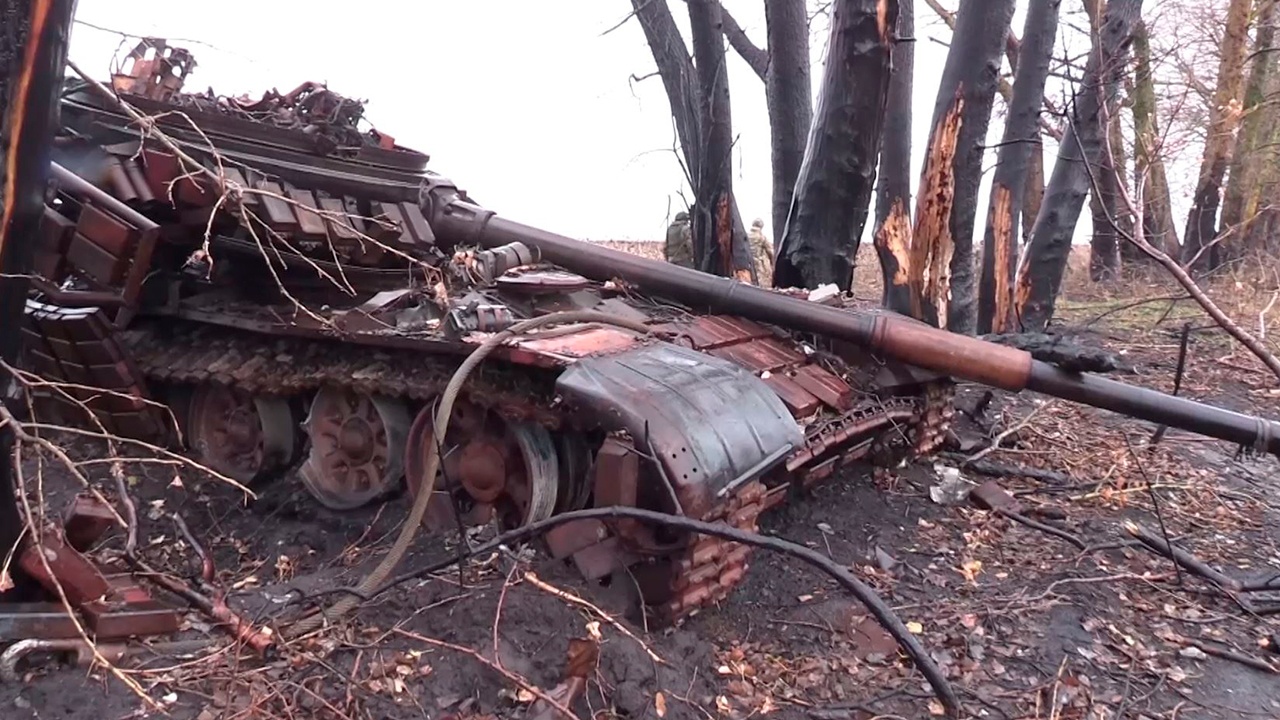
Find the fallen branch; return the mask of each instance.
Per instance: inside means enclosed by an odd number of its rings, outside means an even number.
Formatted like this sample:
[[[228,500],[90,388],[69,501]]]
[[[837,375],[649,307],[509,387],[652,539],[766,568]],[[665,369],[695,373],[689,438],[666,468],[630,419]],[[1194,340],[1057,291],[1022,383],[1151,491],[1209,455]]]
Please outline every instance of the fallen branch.
[[[960,716],[960,702],[951,685],[927,651],[875,591],[830,557],[807,547],[779,538],[742,530],[719,523],[713,523],[632,507],[617,506],[568,512],[503,533],[467,552],[464,556],[485,555],[507,546],[537,537],[562,524],[579,520],[630,519],[705,535],[781,553],[797,559],[829,575],[866,607],[890,636],[894,638],[924,676],[953,719]],[[367,601],[405,582],[423,577],[452,566],[460,560],[460,556],[452,556],[393,577],[371,592],[365,593],[354,587],[336,588],[308,596],[295,588],[294,592],[307,599],[338,593],[348,594]]]
[[[519,675],[504,668],[480,654],[476,650],[422,635],[399,628],[393,628],[392,632],[407,638],[437,647],[449,649],[467,655],[501,675],[511,682],[556,710],[568,720],[578,720],[577,716],[568,708],[542,690]]]
[[[270,658],[274,649],[274,641],[269,628],[258,629],[231,610],[220,593],[212,599],[179,580],[169,577],[153,568],[137,554],[137,519],[136,506],[129,494],[123,475],[117,474],[115,478],[120,501],[125,510],[126,528],[126,543],[124,556],[129,565],[150,581],[187,601],[191,606],[207,615],[237,640],[250,647],[260,656]],[[206,553],[204,566],[212,576],[212,565]],[[188,539],[199,552],[204,552],[187,531]],[[184,522],[179,528],[185,528]]]
[[[668,664],[640,639],[614,618],[595,605],[586,600],[566,591],[557,588],[543,581],[534,572],[526,572],[523,577],[534,586],[567,602],[585,607],[599,616],[617,630],[637,643],[654,662],[664,665]]]
[[[1074,484],[1074,479],[1066,473],[1052,470],[993,462],[983,460],[965,461],[963,456],[948,453],[944,456],[953,458],[961,462],[960,469],[991,477],[1024,477],[1050,483],[1059,486],[1068,486]]]
[[[1000,444],[1007,438],[1027,426],[1035,417],[1040,411],[1054,404],[1054,401],[1050,401],[1034,409],[1016,425],[1009,428],[1003,431],[995,437],[990,445],[965,459],[965,464],[969,464],[975,462],[1000,449]]]
[[[1246,612],[1256,615],[1267,615],[1280,613],[1280,603],[1268,600],[1258,601],[1247,594],[1256,592],[1280,592],[1280,573],[1273,573],[1264,580],[1247,582],[1228,576],[1185,550],[1173,546],[1148,529],[1131,522],[1125,522],[1125,530],[1148,549],[1172,560],[1180,567],[1209,581]]]
[[[1149,549],[1177,563],[1180,567],[1213,583],[1232,595],[1245,591],[1245,583],[1224,574],[1188,552],[1165,542],[1163,538],[1149,529],[1127,520],[1123,526],[1127,533],[1139,541]]]
[[[1260,671],[1272,674],[1280,674],[1280,668],[1267,661],[1257,657],[1236,651],[1229,648],[1224,648],[1188,638],[1181,638],[1183,644],[1200,650],[1208,655],[1231,661]]]

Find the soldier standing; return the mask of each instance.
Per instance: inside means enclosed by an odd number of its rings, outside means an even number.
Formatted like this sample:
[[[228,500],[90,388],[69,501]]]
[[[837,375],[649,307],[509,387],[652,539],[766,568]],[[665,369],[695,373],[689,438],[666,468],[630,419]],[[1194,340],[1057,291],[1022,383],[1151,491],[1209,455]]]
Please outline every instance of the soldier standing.
[[[668,227],[664,249],[665,260],[670,263],[696,270],[693,254],[692,239],[692,232],[688,212],[682,211],[677,213],[673,221]]]
[[[770,242],[763,232],[763,220],[758,218],[753,221],[748,237],[749,246],[756,269],[758,283],[763,287],[769,287],[772,283],[774,250]]]

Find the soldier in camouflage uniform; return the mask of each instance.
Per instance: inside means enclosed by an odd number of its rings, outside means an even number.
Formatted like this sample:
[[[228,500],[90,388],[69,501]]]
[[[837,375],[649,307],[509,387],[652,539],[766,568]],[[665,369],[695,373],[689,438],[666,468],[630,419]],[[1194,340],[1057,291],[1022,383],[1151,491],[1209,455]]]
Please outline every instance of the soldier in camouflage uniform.
[[[677,213],[674,220],[668,227],[664,249],[664,257],[667,262],[680,266],[692,269],[696,269],[694,260],[691,225],[688,213],[683,211]]]
[[[763,219],[756,218],[753,222],[748,234],[749,248],[755,265],[758,284],[763,287],[770,287],[772,282],[774,251],[770,242],[763,232]]]

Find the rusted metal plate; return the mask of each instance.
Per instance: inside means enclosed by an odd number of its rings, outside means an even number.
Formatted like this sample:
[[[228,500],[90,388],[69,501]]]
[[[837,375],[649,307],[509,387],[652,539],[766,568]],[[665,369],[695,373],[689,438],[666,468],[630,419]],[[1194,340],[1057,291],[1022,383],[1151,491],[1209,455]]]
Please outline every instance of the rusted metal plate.
[[[773,338],[764,338],[747,341],[737,344],[718,347],[708,350],[712,354],[730,360],[756,373],[769,372],[776,372],[796,364],[804,362],[805,358],[802,354],[786,347]]]
[[[69,616],[60,602],[40,602],[36,603],[5,603],[0,606],[0,643],[6,643],[29,639],[71,639],[80,637],[80,632],[73,618]]]
[[[694,344],[695,349],[703,350],[759,338],[769,337],[771,333],[760,325],[745,319],[728,316],[706,316],[697,318],[686,324],[681,324],[680,329],[688,335]]]
[[[852,407],[853,391],[851,387],[840,378],[817,365],[811,364],[798,369],[794,376],[794,381],[807,391],[817,397],[824,403],[840,411],[847,411]]]
[[[136,231],[133,227],[106,211],[98,208],[92,204],[86,203],[82,207],[75,230],[115,257],[122,258],[131,254],[137,237]]]
[[[340,198],[326,197],[318,199],[318,204],[326,213],[325,221],[329,230],[330,238],[334,240],[349,241],[357,239],[358,237],[350,220],[346,215],[344,203]]]
[[[373,215],[386,230],[374,235],[378,239],[385,242],[397,242],[403,245],[413,245],[414,237],[408,227],[399,205],[392,203],[379,203],[375,202],[372,207]]]
[[[128,603],[114,600],[86,602],[81,609],[89,627],[98,639],[119,639],[137,636],[160,635],[176,632],[181,626],[181,618],[173,609],[153,600],[147,600]]]
[[[38,543],[31,543],[19,555],[19,565],[47,591],[57,596],[60,586],[68,601],[75,607],[105,596],[111,591],[110,584],[98,569],[84,556],[68,545],[60,535],[47,532]]]
[[[590,357],[596,355],[618,352],[641,342],[636,335],[627,331],[610,327],[590,326],[577,331],[546,337],[535,335],[528,335],[517,344],[520,349],[541,355],[567,360]]]
[[[267,225],[279,232],[291,232],[299,228],[299,222],[289,204],[283,197],[283,189],[279,183],[269,181],[264,178],[259,178],[254,181],[254,187],[262,192],[257,194],[261,198],[266,217],[264,219]]]
[[[434,233],[419,207],[413,203],[403,202],[399,204],[399,209],[408,230],[416,242],[427,245],[434,245],[436,241]]]
[[[299,235],[312,239],[328,238],[325,221],[317,211],[318,206],[315,197],[311,191],[290,186],[285,191],[288,198],[292,200],[300,206],[296,213],[298,224],[298,231]]]
[[[75,268],[99,285],[110,288],[118,287],[124,279],[124,264],[122,260],[108,252],[77,232],[73,236],[67,254],[67,260]]]
[[[808,417],[818,410],[821,404],[819,399],[805,390],[793,380],[782,374],[771,374],[763,380],[779,397],[796,418]]]
[[[782,401],[761,379],[731,362],[669,343],[653,342],[618,353],[584,359],[574,364],[557,378],[556,389],[573,407],[590,414],[607,428],[627,431],[640,448],[661,459],[661,470],[673,487],[686,513],[697,517],[708,510],[714,497],[724,488],[760,474],[803,443],[803,433]]]

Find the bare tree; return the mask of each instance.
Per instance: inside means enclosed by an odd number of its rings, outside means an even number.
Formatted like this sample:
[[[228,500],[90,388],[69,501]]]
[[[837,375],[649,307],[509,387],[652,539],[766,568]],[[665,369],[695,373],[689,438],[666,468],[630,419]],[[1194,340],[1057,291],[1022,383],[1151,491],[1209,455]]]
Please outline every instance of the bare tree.
[[[726,182],[715,192],[702,190],[700,180],[708,164],[710,128],[704,127],[703,111],[712,112],[712,98],[703,92],[704,85],[665,0],[632,0],[633,12],[643,31],[665,89],[685,166],[686,177],[697,198],[695,212],[695,256],[700,268],[719,274],[755,273],[745,238],[745,226],[732,193],[730,155],[732,143],[727,76],[725,72],[721,21],[718,2],[708,10],[701,4],[690,6],[691,21],[698,15],[698,22],[690,22],[695,35],[703,30],[704,52],[711,56],[706,69],[712,79],[724,75],[725,80],[715,89],[724,108],[720,115],[708,114],[721,123],[716,130],[728,140],[722,163],[712,164]],[[721,208],[718,197],[728,197],[729,222],[716,224]],[[712,257],[711,252],[720,252],[722,238],[717,235],[721,226],[726,227],[729,252]],[[714,206],[705,205],[703,192],[710,192],[705,202],[715,202]],[[709,233],[717,238],[715,242],[708,242]]]
[[[1027,180],[1033,156],[1042,155],[1041,137],[1038,122],[1056,36],[1061,0],[1046,0],[1031,3],[1027,13],[1003,138],[998,153],[984,236],[977,327],[978,333],[1005,332],[1012,317],[1013,283],[1017,260],[1017,242],[1022,206],[1017,200],[1017,192]]]
[[[721,275],[738,277],[743,280],[754,280],[753,264],[746,245],[745,232],[740,219],[735,223],[735,202],[732,189],[732,151],[733,143],[730,94],[719,0],[688,0],[692,44],[700,89],[699,116],[703,144],[701,162],[697,167],[694,186],[696,199],[693,227],[694,249],[702,270]]]
[[[1121,59],[1141,12],[1142,0],[1111,0],[1104,15],[1099,40],[1092,48],[1082,81],[1075,90],[1070,109],[1070,122],[1060,146],[1041,211],[1035,221],[1027,251],[1019,267],[1015,303],[1023,327],[1028,330],[1042,330],[1052,318],[1056,300],[1066,268],[1073,235],[1087,194],[1091,191],[1093,178],[1103,156],[1105,135],[1100,123],[1114,107],[1116,86],[1114,78],[1122,66]]]
[[[915,31],[914,0],[900,0],[896,40],[892,50],[892,64],[887,103],[887,114],[894,120],[884,128],[880,153],[876,200],[875,246],[883,275],[882,306],[903,314],[910,313],[911,301],[908,284],[902,281],[904,269],[888,243],[889,235],[885,225],[893,214],[896,226],[908,227],[911,210],[911,179],[910,170]]]
[[[898,6],[897,0],[837,0],[833,6],[829,43],[823,81],[785,231],[778,246],[774,283],[775,287],[813,287],[830,282],[847,291],[851,286],[854,259],[867,216],[874,185],[890,76],[893,30],[897,22]]]
[[[1232,155],[1224,201],[1219,236],[1235,232],[1234,237],[1220,241],[1225,243],[1224,254],[1230,257],[1238,257],[1247,247],[1248,226],[1257,213],[1259,168],[1266,154],[1262,143],[1268,112],[1275,114],[1274,102],[1267,103],[1265,95],[1277,58],[1274,42],[1277,0],[1256,0],[1256,36],[1252,53],[1249,58],[1249,68],[1242,109],[1243,117]]]
[[[1122,238],[1131,234],[1129,227],[1131,220],[1120,198],[1119,184],[1125,180],[1124,167],[1113,167],[1113,163],[1123,163],[1123,138],[1118,113],[1108,113],[1107,127],[1103,129],[1103,141],[1110,144],[1109,150],[1101,155],[1090,198],[1090,209],[1092,217],[1092,232],[1089,268],[1091,281],[1099,282],[1114,278],[1119,272],[1122,246],[1131,247],[1128,243],[1122,243]],[[1095,45],[1099,42],[1101,24],[1107,0],[1085,0],[1084,5],[1090,23],[1091,43]],[[1118,70],[1107,80],[1118,87],[1108,91],[1117,94],[1122,72]]]
[[[1217,219],[1223,178],[1227,170],[1233,134],[1239,119],[1251,0],[1230,0],[1220,50],[1217,83],[1209,109],[1210,122],[1192,205],[1187,221],[1183,251],[1183,262],[1196,270],[1216,268],[1220,259],[1216,251],[1204,252],[1217,233]]]
[[[0,358],[8,368],[17,364],[28,283],[49,174],[48,156],[57,123],[58,104],[75,0],[5,0],[0,6],[0,101],[3,105],[3,140],[0,144],[0,186],[3,190],[3,213],[0,217],[0,329]],[[19,540],[23,523],[18,511],[13,472],[15,431],[7,423],[0,426],[0,550],[7,558]],[[0,402],[10,402],[14,378],[0,378]],[[6,590],[0,582],[0,595]]]
[[[961,107],[958,143],[950,172],[953,178],[954,191],[948,202],[932,206],[931,211],[945,213],[946,222],[929,225],[946,231],[952,246],[950,269],[951,300],[944,326],[956,332],[969,333],[974,330],[976,318],[973,236],[988,126],[1000,75],[1001,56],[1006,47],[1010,22],[1015,4],[1013,0],[964,0],[958,9],[951,46],[943,70],[931,124],[934,133],[945,123],[955,107]],[[925,175],[940,159],[932,147],[926,157]]]
[[[1146,179],[1143,201],[1144,236],[1151,245],[1165,252],[1176,255],[1179,245],[1161,144],[1163,136],[1156,109],[1156,95],[1149,37],[1145,21],[1139,20],[1133,31],[1132,47],[1134,59],[1131,98],[1131,106],[1134,124],[1134,177]]]
[[[812,90],[809,51],[808,19],[804,0],[765,0],[767,48],[761,48],[755,44],[728,11],[722,8],[724,31],[732,47],[766,85],[766,103],[771,127],[772,183],[772,198],[771,209],[774,232],[780,236],[784,233],[792,196],[803,158],[807,136],[812,119]]]

